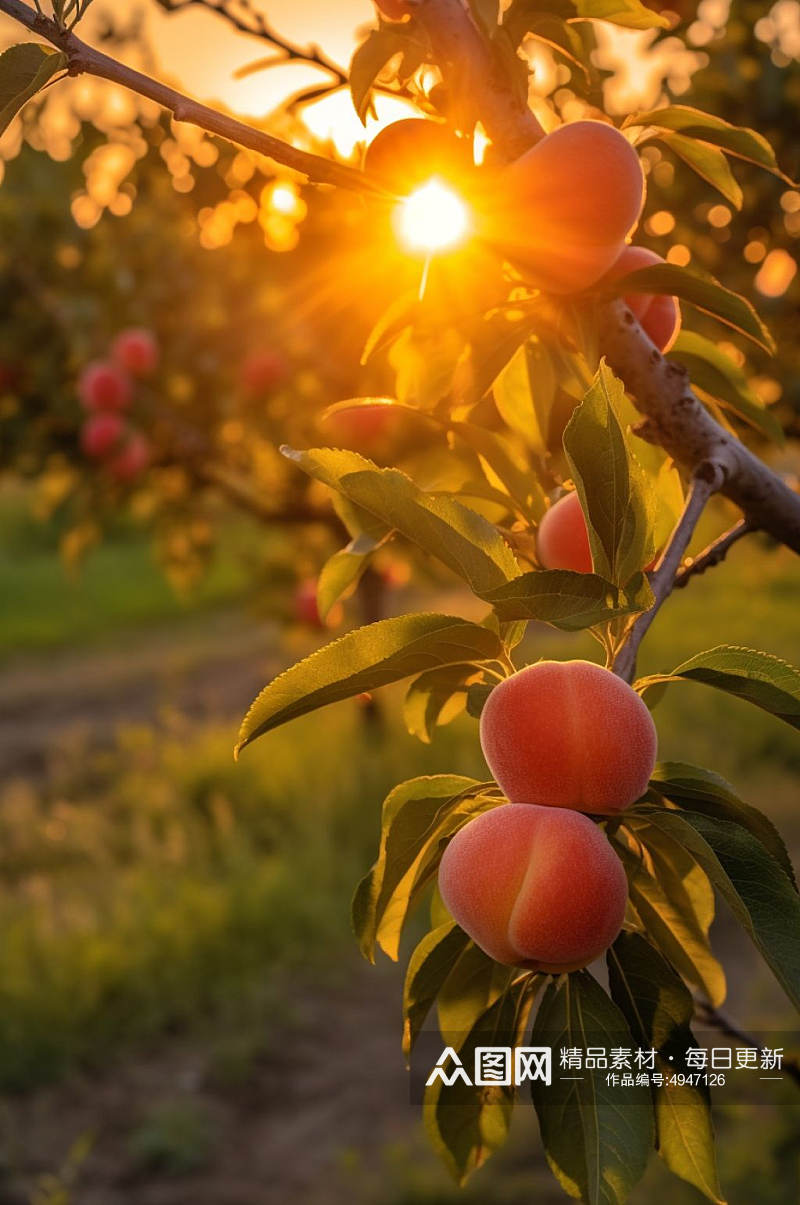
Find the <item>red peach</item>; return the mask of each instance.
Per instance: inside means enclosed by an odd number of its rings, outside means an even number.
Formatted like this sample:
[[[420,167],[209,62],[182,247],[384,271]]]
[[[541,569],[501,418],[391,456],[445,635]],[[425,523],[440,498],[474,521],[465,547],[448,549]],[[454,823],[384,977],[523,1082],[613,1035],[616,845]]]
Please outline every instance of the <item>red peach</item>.
[[[603,953],[614,941],[623,925],[627,896],[627,880],[622,864],[601,829],[586,816],[559,808],[506,804],[480,815],[458,830],[447,846],[440,864],[438,883],[442,899],[455,920],[485,953],[499,962],[554,973],[579,969]]]
[[[408,118],[393,123],[381,129],[366,149],[364,160],[364,170],[380,178],[387,187],[401,195],[406,195],[418,186],[434,177],[461,183],[474,169],[469,144],[455,135],[447,126],[425,118]]]
[[[412,13],[412,6],[408,5],[404,0],[375,0],[376,6],[384,18],[390,21],[398,22],[403,20]]]
[[[93,361],[86,366],[79,380],[78,390],[80,399],[84,407],[89,410],[121,411],[128,407],[132,399],[132,387],[129,379],[115,363],[108,361]]]
[[[257,399],[272,393],[286,381],[289,371],[287,361],[278,351],[260,351],[250,354],[241,365],[240,379],[242,388],[251,398]]]
[[[124,445],[117,455],[109,463],[109,471],[112,477],[121,484],[130,484],[138,478],[146,469],[150,462],[151,451],[149,441],[141,434],[133,431]]]
[[[310,627],[321,628],[325,626],[319,612],[317,600],[317,579],[308,579],[299,583],[295,591],[293,602],[293,611],[295,620]]]
[[[663,294],[629,294],[623,298],[655,345],[663,352],[667,352],[673,345],[681,328],[681,314],[678,298]],[[664,259],[646,247],[627,245],[604,279],[610,282],[641,269],[664,263]]]
[[[612,814],[622,811],[645,793],[655,763],[658,739],[652,717],[641,697],[618,676],[594,663],[576,659],[568,662],[542,661],[529,666],[502,681],[489,695],[480,719],[480,738],[485,758],[500,788],[511,802],[568,808],[591,813]]]
[[[323,421],[327,437],[337,446],[353,450],[368,452],[380,446],[389,434],[396,416],[391,406],[378,403],[374,405],[366,405],[336,410],[326,415]]]
[[[155,372],[159,361],[159,348],[154,334],[146,328],[130,328],[123,331],[117,336],[112,345],[112,356],[119,366],[133,377],[142,378],[150,376]]]
[[[495,177],[495,188],[486,209],[484,236],[502,249],[509,259],[528,269],[538,286],[558,294],[585,290],[601,278],[617,260],[641,213],[646,185],[639,157],[630,142],[615,127],[599,121],[584,120],[560,126]]]
[[[86,455],[94,459],[102,459],[109,455],[119,443],[126,428],[122,419],[116,412],[100,411],[91,415],[84,424],[81,431],[81,446]]]
[[[546,569],[565,569],[581,573],[593,572],[593,563],[586,522],[577,491],[565,495],[547,510],[538,528],[536,544],[540,562]]]

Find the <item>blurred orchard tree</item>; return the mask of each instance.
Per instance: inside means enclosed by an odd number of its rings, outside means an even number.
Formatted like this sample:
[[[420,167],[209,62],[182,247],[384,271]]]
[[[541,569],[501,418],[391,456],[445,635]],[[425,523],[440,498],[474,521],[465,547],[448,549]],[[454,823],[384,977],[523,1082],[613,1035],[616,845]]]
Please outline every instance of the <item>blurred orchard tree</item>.
[[[793,1004],[800,1008],[800,900],[790,860],[775,826],[709,769],[657,761],[657,738],[649,707],[671,683],[699,682],[800,727],[800,672],[770,652],[720,645],[646,678],[636,678],[637,651],[664,602],[756,532],[800,552],[800,496],[774,453],[797,423],[796,306],[800,191],[791,113],[797,97],[800,5],[650,4],[626,0],[381,0],[346,72],[319,51],[290,45],[248,1],[200,4],[269,48],[242,69],[252,75],[296,59],[324,77],[292,98],[267,132],[200,103],[123,61],[108,30],[101,50],[74,33],[89,3],[0,0],[0,9],[39,39],[15,44],[0,60],[0,117],[21,142],[0,209],[7,236],[3,288],[11,313],[4,411],[12,464],[43,477],[56,503],[69,494],[94,524],[99,502],[150,493],[153,515],[197,510],[212,487],[266,520],[341,525],[343,545],[321,567],[315,603],[324,617],[397,545],[437,562],[484,606],[481,622],[443,614],[403,614],[352,630],[268,683],[244,719],[238,750],[295,716],[409,679],[405,721],[423,741],[462,709],[476,718],[492,781],[443,774],[400,784],[384,802],[379,858],[356,892],[352,917],[363,954],[397,954],[413,907],[428,902],[431,928],[411,955],[404,994],[403,1048],[408,1057],[434,1004],[450,1062],[464,1074],[429,1076],[423,1112],[433,1143],[461,1181],[503,1144],[518,1083],[469,1078],[481,1046],[560,1049],[649,1050],[651,1073],[619,1087],[600,1069],[531,1088],[547,1158],[565,1193],[590,1203],[623,1202],[643,1174],[651,1149],[711,1201],[720,1201],[707,1075],[691,1075],[695,1019],[719,1026],[726,977],[708,942],[716,894],[725,899]],[[408,109],[371,138],[364,157],[313,141],[302,115],[345,89],[363,120],[381,96]],[[541,662],[519,669],[514,657],[531,620],[595,636],[604,662]],[[127,88],[125,127],[84,107],[96,79]],[[702,553],[687,555],[698,521],[713,497],[730,523]],[[21,206],[36,174],[49,182],[51,240]],[[78,265],[87,283],[80,310],[66,305]],[[608,988],[585,967],[606,954]],[[58,166],[36,154],[50,141]]]

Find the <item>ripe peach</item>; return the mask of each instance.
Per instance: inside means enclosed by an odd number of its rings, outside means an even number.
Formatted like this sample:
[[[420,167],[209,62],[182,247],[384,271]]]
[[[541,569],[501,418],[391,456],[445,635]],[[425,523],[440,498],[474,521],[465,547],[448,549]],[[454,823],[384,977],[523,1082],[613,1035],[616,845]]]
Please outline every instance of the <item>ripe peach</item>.
[[[680,330],[681,312],[677,297],[660,294],[629,294],[623,298],[651,339],[662,352],[667,352],[672,346]],[[632,272],[666,262],[662,257],[646,247],[627,245],[604,279],[611,282]]]
[[[642,211],[645,187],[643,171],[636,151],[620,131],[603,122],[584,120],[560,126],[496,176],[483,225],[486,238],[501,248],[509,259],[528,269],[540,288],[559,293],[572,293],[588,288],[602,277],[618,258]]]
[[[422,184],[433,178],[459,183],[474,170],[469,143],[458,138],[446,125],[422,118],[409,118],[392,123],[381,130],[365,150],[364,170],[380,178],[387,188],[401,195],[406,195]]]
[[[565,495],[550,507],[542,519],[537,532],[537,552],[542,565],[549,569],[565,569],[587,574],[594,570],[586,523],[578,494],[574,491]]]
[[[125,430],[125,425],[122,419],[117,413],[100,411],[93,414],[86,420],[81,431],[81,446],[86,456],[95,459],[102,459],[109,455],[119,443]]]
[[[374,405],[343,408],[327,415],[323,420],[326,436],[338,447],[369,453],[382,445],[395,425],[394,421],[397,416],[392,407],[381,402]]]
[[[150,463],[151,451],[149,441],[141,434],[133,431],[124,445],[117,455],[109,463],[109,471],[112,477],[121,484],[129,484],[136,480],[146,469]]]
[[[243,391],[255,400],[271,393],[282,385],[288,377],[288,365],[285,359],[279,352],[267,350],[253,353],[247,357],[241,367],[240,380]]]
[[[159,361],[159,348],[154,334],[146,328],[130,328],[123,331],[117,336],[112,345],[112,355],[118,365],[133,377],[142,378],[150,376],[155,372]]]
[[[296,621],[314,628],[321,628],[325,626],[319,612],[317,600],[317,579],[308,579],[299,583],[295,591],[293,601],[293,613]]]
[[[656,760],[657,738],[653,720],[641,697],[619,677],[596,664],[580,660],[561,662],[544,660],[527,667],[501,682],[490,694],[481,714],[480,737],[485,758],[500,788],[511,802],[568,808],[591,813],[617,814],[644,794]]]
[[[108,361],[93,361],[86,366],[79,380],[78,389],[80,399],[84,407],[89,410],[121,411],[128,407],[132,399],[132,387],[129,379],[115,363]]]
[[[506,804],[478,816],[456,832],[443,854],[438,880],[441,897],[454,918],[484,952],[499,962],[553,973],[574,970],[586,965],[609,948],[623,925],[627,895],[626,871],[601,829],[586,816],[559,808],[544,808],[523,804]]]

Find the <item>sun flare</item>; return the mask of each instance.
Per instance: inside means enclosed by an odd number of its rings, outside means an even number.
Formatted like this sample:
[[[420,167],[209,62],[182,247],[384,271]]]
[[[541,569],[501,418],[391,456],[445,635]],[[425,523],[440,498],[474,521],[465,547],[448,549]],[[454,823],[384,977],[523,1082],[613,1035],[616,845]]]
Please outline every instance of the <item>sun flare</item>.
[[[457,194],[438,180],[432,179],[415,191],[398,205],[396,213],[396,228],[401,239],[409,249],[430,254],[440,251],[450,250],[465,240],[470,231],[471,221],[468,207]]]

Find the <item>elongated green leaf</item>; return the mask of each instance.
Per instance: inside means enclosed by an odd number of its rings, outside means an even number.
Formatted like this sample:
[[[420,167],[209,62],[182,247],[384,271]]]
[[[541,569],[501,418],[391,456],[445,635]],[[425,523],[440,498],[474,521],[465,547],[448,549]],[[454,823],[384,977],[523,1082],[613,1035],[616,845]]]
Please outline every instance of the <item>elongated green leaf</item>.
[[[651,825],[682,843],[703,868],[761,952],[776,978],[796,1007],[800,1010],[800,943],[796,940],[800,927],[800,897],[786,874],[757,838],[739,824],[695,812],[642,807],[625,819],[627,824],[637,835],[642,825]]]
[[[617,586],[622,587],[651,561],[655,552],[654,533],[656,502],[652,486],[635,457],[630,440],[626,436],[618,416],[624,400],[624,386],[603,361],[580,406],[574,410],[563,436],[564,447],[576,485],[587,526],[595,571]]]
[[[21,108],[58,73],[66,68],[68,61],[66,55],[36,43],[24,43],[10,47],[0,55],[0,135],[4,132]]]
[[[676,133],[662,131],[654,135],[700,176],[709,183],[738,210],[741,209],[743,198],[742,188],[735,179],[725,154],[719,148],[691,137]]]
[[[414,950],[409,962],[405,979],[403,999],[403,1051],[408,1059],[425,1020],[434,1004],[438,994],[465,949],[471,944],[468,935],[453,921],[449,921],[428,932]]]
[[[733,820],[749,830],[778,862],[791,881],[796,885],[795,874],[785,843],[770,819],[756,808],[739,799],[730,785],[720,776],[710,771],[682,763],[669,762],[657,765],[651,779],[651,786],[663,796],[680,807],[710,815],[723,820]]]
[[[574,0],[579,17],[607,21],[623,27],[632,29],[669,28],[669,21],[662,15],[647,7],[638,0]]]
[[[520,972],[514,968],[496,962],[471,942],[462,952],[442,986],[437,999],[437,1009],[439,1029],[445,1045],[458,1045],[490,1006],[505,992],[511,981]]]
[[[723,1205],[716,1163],[714,1137],[708,1089],[701,1085],[670,1083],[675,1069],[684,1067],[687,1050],[697,1045],[690,1027],[693,1014],[692,996],[659,953],[638,934],[622,932],[608,952],[609,985],[612,997],[627,1019],[634,1040],[640,1048],[658,1050],[657,1064],[664,1077],[662,1085],[651,1087],[656,1121],[656,1146],[663,1160],[672,1172],[693,1185],[716,1205]]]
[[[759,707],[796,728],[800,728],[800,670],[777,657],[760,651],[742,647],[722,645],[701,653],[681,664],[670,674],[649,676],[637,682],[637,690],[642,694],[656,685],[684,680],[702,683],[724,691]]]
[[[425,1091],[423,1114],[426,1130],[434,1147],[440,1154],[457,1182],[461,1183],[506,1142],[515,1094],[513,1087],[489,1086],[470,1086],[457,1077],[451,1085],[444,1085],[439,1078]],[[474,1067],[475,1051],[478,1046],[515,1046],[522,1041],[535,995],[542,982],[541,978],[525,974],[514,981],[506,991],[485,1010],[459,1044],[456,1051],[471,1080]]]
[[[372,962],[376,940],[391,959],[397,959],[401,934],[409,911],[437,868],[447,838],[471,817],[503,801],[484,784],[457,775],[439,775],[413,779],[395,788],[387,797],[383,807],[381,840],[377,862],[357,887],[353,902],[353,924],[363,955]]]
[[[502,644],[497,634],[484,627],[449,616],[430,614],[413,614],[383,620],[352,631],[315,652],[277,677],[265,687],[251,706],[242,724],[236,749],[237,753],[253,740],[274,728],[308,712],[403,679],[437,666],[495,659],[502,653]]]
[[[606,1083],[607,1071],[584,1069],[580,1077],[566,1079],[554,1073],[551,1086],[535,1081],[531,1088],[548,1163],[565,1192],[588,1205],[621,1205],[643,1174],[654,1139],[653,1107],[647,1087],[613,1087]],[[590,1046],[634,1048],[630,1030],[622,1012],[586,970],[552,981],[545,991],[534,1023],[531,1041],[534,1046],[550,1046],[553,1050],[553,1066],[558,1068],[560,1048],[577,1048],[583,1052]]]
[[[327,561],[320,574],[317,585],[317,598],[318,608],[321,618],[327,616],[331,609],[349,590],[357,584],[368,567],[372,554],[387,540],[386,536],[376,540],[369,536],[362,534],[354,539],[343,549],[336,553]]]
[[[326,449],[299,452],[283,449],[285,455],[311,476],[343,494],[353,503],[374,515],[383,523],[398,531],[444,563],[467,582],[479,596],[518,575],[519,568],[511,550],[495,527],[487,520],[457,501],[427,494],[398,469],[380,469],[356,453]]]
[[[371,91],[377,77],[392,59],[409,48],[409,38],[402,26],[383,26],[371,31],[365,40],[357,48],[351,60],[349,74],[349,83],[354,107],[363,124],[370,110],[371,102]]]
[[[485,471],[488,465],[487,478],[491,484],[503,486],[522,514],[537,523],[544,513],[546,504],[544,493],[537,477],[532,469],[519,463],[509,446],[500,435],[488,429],[464,422],[450,423],[451,430],[478,454]]]
[[[646,865],[640,854],[634,852],[615,838],[614,844],[628,875],[630,900],[650,939],[689,984],[702,990],[716,1007],[723,1003],[726,993],[726,983],[723,969],[711,951],[708,938],[708,928],[711,918],[703,910],[709,904],[702,885],[682,878],[680,862],[676,867],[670,856],[675,854],[667,836],[658,831],[641,826],[635,834],[645,845],[650,865]]]
[[[790,183],[793,182],[782,173],[777,163],[774,151],[765,137],[753,129],[735,126],[717,116],[686,106],[676,105],[632,115],[625,120],[623,128],[631,126],[651,126],[674,131],[717,145],[730,154],[760,166]]]
[[[454,665],[427,671],[416,679],[409,687],[404,704],[404,718],[408,731],[424,743],[430,743],[436,727],[447,723],[463,710],[466,704],[467,681],[478,676],[474,665]]]
[[[784,444],[784,434],[779,422],[750,387],[744,372],[715,343],[694,332],[681,331],[669,355],[686,367],[695,386],[711,396],[723,406],[737,415],[754,428],[779,444]]]
[[[607,291],[614,295],[641,293],[651,293],[675,295],[744,336],[769,353],[775,350],[774,340],[752,306],[745,298],[728,290],[711,277],[690,268],[664,263],[641,269],[626,276],[621,289],[619,281],[607,285]]]
[[[652,592],[644,575],[634,578],[623,591],[596,574],[583,574],[565,570],[535,570],[522,575],[496,590],[483,594],[486,601],[490,602],[501,620],[537,620],[567,631],[578,631],[623,615],[645,610],[652,604]]]
[[[509,428],[521,436],[539,457],[547,455],[549,419],[555,397],[557,381],[552,361],[546,346],[534,337],[519,348],[494,383],[494,395],[497,409]]]

